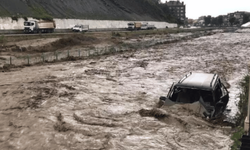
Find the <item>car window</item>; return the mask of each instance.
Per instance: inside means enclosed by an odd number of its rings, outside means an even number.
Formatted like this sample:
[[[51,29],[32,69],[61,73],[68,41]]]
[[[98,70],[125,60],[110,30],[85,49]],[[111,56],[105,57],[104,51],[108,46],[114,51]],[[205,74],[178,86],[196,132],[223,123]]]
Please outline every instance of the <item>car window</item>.
[[[214,104],[213,95],[211,91],[209,91],[201,90],[200,93],[202,98],[205,103],[207,103]]]
[[[30,26],[30,23],[28,22],[24,22],[25,27],[26,26]]]
[[[224,85],[222,83],[221,86],[222,96],[226,95],[227,93],[228,95],[228,92]]]
[[[222,92],[220,87],[221,86],[217,85],[214,92],[215,97],[215,101],[219,101],[221,96],[222,96]]]
[[[191,98],[190,94],[191,94],[189,90],[187,89],[179,89],[181,90],[177,92],[179,93],[176,92],[175,94],[177,95],[176,100],[176,102],[186,103],[190,103],[191,102]]]
[[[174,88],[172,97],[171,97],[172,99],[171,100],[182,103],[192,103],[198,101],[200,97],[200,93],[199,90],[194,89],[182,88]]]

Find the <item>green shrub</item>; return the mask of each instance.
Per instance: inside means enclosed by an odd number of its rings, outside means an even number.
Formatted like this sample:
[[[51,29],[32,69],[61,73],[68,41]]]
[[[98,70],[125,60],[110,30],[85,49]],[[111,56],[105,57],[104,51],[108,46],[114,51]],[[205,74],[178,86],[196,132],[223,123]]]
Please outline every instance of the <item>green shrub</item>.
[[[18,21],[18,17],[16,16],[12,16],[11,19],[12,17],[12,21]]]
[[[240,87],[242,90],[239,95],[240,100],[239,101],[237,106],[239,111],[237,113],[235,118],[235,122],[236,126],[240,126],[243,127],[244,125],[244,121],[247,115],[248,109],[248,100],[249,84],[249,75],[248,75],[244,77],[240,83]]]
[[[240,100],[239,101],[237,106],[239,111],[237,113],[234,119],[236,128],[235,127],[235,131],[232,135],[231,138],[234,142],[232,146],[231,147],[232,150],[238,150],[241,144],[240,140],[242,137],[244,133],[244,122],[247,115],[248,109],[248,102],[249,84],[249,75],[246,75],[241,81],[239,85],[240,85],[241,91],[239,95]]]
[[[112,36],[120,37],[122,35],[118,32],[112,32]]]
[[[22,18],[26,21],[28,21],[28,18],[25,16]]]
[[[240,140],[241,138],[244,133],[244,129],[242,127],[238,127],[234,133],[232,134],[231,138],[234,142],[232,146],[231,145],[231,150],[238,150],[241,145],[241,141]]]
[[[34,14],[34,18],[40,20],[40,19],[49,21],[53,21],[53,17],[49,14],[48,13],[43,7],[33,7],[32,10]]]

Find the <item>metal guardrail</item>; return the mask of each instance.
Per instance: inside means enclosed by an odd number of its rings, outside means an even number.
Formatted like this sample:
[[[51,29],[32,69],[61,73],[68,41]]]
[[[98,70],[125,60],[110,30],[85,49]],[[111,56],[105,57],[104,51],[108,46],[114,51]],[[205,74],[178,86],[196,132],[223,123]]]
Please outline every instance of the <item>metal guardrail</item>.
[[[221,29],[225,31],[226,32],[233,32],[238,29],[242,29],[239,27],[204,27],[200,28],[171,28],[171,29],[175,30],[179,29],[184,30],[194,30],[201,29],[205,31],[206,30],[212,30]],[[109,32],[116,31],[130,31],[132,30],[127,30],[127,28],[91,28],[86,32],[106,32],[111,31]],[[23,34],[23,29],[14,29],[12,30],[0,30],[0,34]],[[54,33],[67,33],[72,32],[71,29],[56,29],[55,28]],[[164,28],[159,28],[156,30],[164,30]]]
[[[86,32],[100,32],[115,31],[127,31],[127,29],[125,28],[111,28],[113,29],[109,28],[97,28],[95,29],[93,28],[90,29]],[[17,29],[13,30],[0,30],[0,34],[24,34],[23,30],[21,29]],[[65,33],[74,32],[70,29],[56,29],[55,28],[54,33]]]

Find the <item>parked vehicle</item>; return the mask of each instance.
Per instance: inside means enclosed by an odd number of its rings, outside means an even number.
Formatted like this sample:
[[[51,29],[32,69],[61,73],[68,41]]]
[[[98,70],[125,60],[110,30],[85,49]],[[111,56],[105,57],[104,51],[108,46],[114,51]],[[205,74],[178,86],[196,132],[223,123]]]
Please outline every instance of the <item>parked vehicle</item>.
[[[140,22],[133,22],[135,23],[132,22],[130,23],[128,23],[128,30],[140,30],[142,25]]]
[[[134,30],[134,24],[135,23],[132,22],[128,23],[128,30]]]
[[[150,30],[155,29],[157,28],[153,25],[151,25],[147,23],[134,22],[136,23],[128,23],[128,30]]]
[[[41,21],[31,20],[29,21],[25,21],[24,24],[24,33],[40,33],[44,32],[51,33],[55,31],[53,30],[57,27],[56,26],[54,21]]]
[[[142,24],[141,25],[141,30],[148,30],[148,23],[144,23]]]
[[[148,30],[152,30],[157,28],[153,25],[148,25],[147,28]]]
[[[201,105],[205,108],[203,114],[206,117],[212,118],[220,116],[224,111],[226,107],[229,100],[229,95],[227,90],[221,81],[218,75],[217,74],[195,73],[191,73],[189,74],[188,74],[178,82],[173,84],[170,89],[168,94],[166,97],[162,96],[161,95],[160,100],[165,101],[165,104],[170,102],[172,106],[172,104],[176,104],[191,103],[200,102]]]
[[[135,22],[134,25],[134,29],[136,30],[140,30],[141,29],[141,25],[143,25],[139,22]]]
[[[83,25],[79,24],[81,25],[75,25],[72,29],[72,31],[79,32],[87,32],[89,29],[89,25]]]

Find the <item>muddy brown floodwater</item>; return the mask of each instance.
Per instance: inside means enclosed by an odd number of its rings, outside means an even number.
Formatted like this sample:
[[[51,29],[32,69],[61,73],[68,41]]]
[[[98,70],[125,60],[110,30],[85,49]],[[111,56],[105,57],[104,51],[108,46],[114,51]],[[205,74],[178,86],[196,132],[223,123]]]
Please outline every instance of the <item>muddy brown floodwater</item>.
[[[132,52],[127,52],[109,56],[102,56],[97,58],[72,62],[63,62],[56,64],[26,67],[10,72],[0,73],[0,149],[24,150],[43,149],[128,149],[142,150],[142,149],[211,150],[217,149],[228,150],[232,142],[230,138],[231,129],[229,127],[221,126],[210,123],[198,116],[195,112],[188,110],[185,105],[177,105],[170,107],[164,106],[157,108],[159,96],[166,95],[171,84],[179,79],[186,73],[191,71],[218,72],[230,85],[230,103],[228,107],[233,110],[238,91],[237,84],[241,78],[247,73],[246,64],[249,60],[250,46],[250,38],[249,33],[217,33],[217,34],[176,43],[164,44]]]

